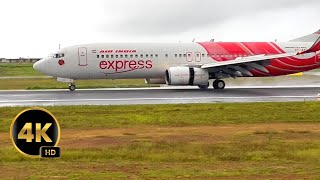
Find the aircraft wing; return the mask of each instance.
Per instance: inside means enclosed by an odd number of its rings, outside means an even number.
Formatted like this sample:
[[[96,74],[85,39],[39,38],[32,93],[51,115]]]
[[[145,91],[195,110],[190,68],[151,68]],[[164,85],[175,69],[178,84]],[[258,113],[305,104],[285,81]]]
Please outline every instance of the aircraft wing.
[[[260,55],[243,57],[239,57],[233,60],[228,61],[211,63],[202,65],[201,68],[206,69],[210,72],[214,72],[221,73],[222,76],[236,77],[247,76],[254,76],[250,72],[250,70],[257,70],[261,71],[265,73],[269,73],[269,71],[264,67],[269,65],[271,59],[281,58],[285,57],[289,57],[297,55],[296,53],[282,53],[284,54],[268,55],[262,54]]]

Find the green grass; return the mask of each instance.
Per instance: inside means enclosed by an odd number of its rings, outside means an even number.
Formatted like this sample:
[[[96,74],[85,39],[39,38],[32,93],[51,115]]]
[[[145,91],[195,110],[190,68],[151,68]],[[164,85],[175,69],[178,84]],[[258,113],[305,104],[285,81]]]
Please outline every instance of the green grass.
[[[119,179],[131,177],[168,179],[185,178],[215,178],[219,177],[224,178],[231,177],[235,178],[252,177],[260,177],[264,179],[269,176],[274,177],[284,177],[289,176],[297,178],[319,178],[320,170],[320,141],[304,142],[293,142],[285,140],[278,140],[268,141],[267,138],[257,142],[257,136],[249,134],[245,136],[235,136],[230,140],[224,143],[212,144],[208,144],[203,142],[191,143],[171,143],[166,141],[154,142],[137,142],[130,144],[114,147],[84,148],[62,148],[62,157],[57,160],[49,160],[29,159],[21,155],[13,148],[0,148],[0,167],[15,167],[14,171],[24,171],[24,177],[28,174],[32,175],[37,178],[42,177],[51,177],[59,175],[65,178],[79,178],[83,179],[92,178],[98,179],[103,178],[112,178]]]
[[[67,89],[69,84],[65,83],[57,82],[56,79],[50,78],[51,79],[36,78],[34,79],[0,79],[0,89],[4,90],[21,89],[33,90],[38,89]],[[125,79],[121,80],[80,80],[76,81],[76,85],[78,89],[93,88],[123,88],[144,87],[152,87],[155,85],[151,85],[145,84],[144,80],[140,79],[132,79],[130,80]]]
[[[282,103],[241,103],[233,104],[229,103],[223,104],[190,104],[168,105],[138,105],[116,106],[63,106],[47,107],[59,120],[62,127],[67,128],[91,128],[100,127],[104,128],[125,127],[129,127],[145,125],[172,126],[191,126],[210,125],[233,124],[255,123],[284,122],[320,122],[320,103],[316,102],[284,102]],[[0,110],[1,130],[8,131],[11,120],[24,108],[18,108],[2,107]]]
[[[279,131],[271,129],[252,131],[242,131],[238,133],[232,133],[228,136],[215,136],[189,131],[183,134],[170,130],[170,134],[164,135],[138,135],[142,128],[156,131],[173,127],[200,127],[199,132],[202,126],[222,126],[226,128],[244,125],[249,127],[259,124],[268,124],[272,123],[276,125],[281,123],[296,124],[309,123],[315,127],[319,126],[320,118],[320,102],[288,102],[286,103],[260,103],[169,105],[98,106],[73,106],[47,107],[58,119],[62,128],[61,144],[62,152],[62,158],[54,160],[30,159],[18,153],[13,147],[8,136],[0,138],[1,142],[0,151],[0,172],[3,178],[14,177],[18,178],[45,179],[49,178],[66,179],[148,179],[152,178],[161,179],[191,179],[226,178],[237,179],[241,178],[264,179],[320,179],[320,132],[313,129],[286,129]],[[70,131],[102,129],[107,132],[117,128],[135,129],[136,134],[129,131],[120,135],[110,136],[99,135],[82,137],[75,143],[69,138],[65,139],[64,132]],[[12,120],[23,108],[0,108],[0,122],[2,135],[7,134]],[[103,141],[111,138],[114,141]]]
[[[0,77],[7,76],[45,76],[44,74],[37,71],[32,68],[33,64],[31,63],[0,63]]]

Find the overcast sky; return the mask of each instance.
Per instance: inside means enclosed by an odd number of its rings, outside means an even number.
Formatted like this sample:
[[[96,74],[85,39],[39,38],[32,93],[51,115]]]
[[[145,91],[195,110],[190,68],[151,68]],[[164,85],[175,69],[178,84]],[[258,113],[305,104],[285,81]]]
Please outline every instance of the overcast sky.
[[[285,41],[314,32],[320,28],[320,0],[279,0],[275,1],[257,0],[104,0],[1,0],[0,5],[0,57],[10,58],[27,57],[43,57],[57,50],[60,43],[62,47],[86,43],[110,42],[191,42],[194,37],[198,41],[207,41],[213,38],[217,41],[275,41]]]

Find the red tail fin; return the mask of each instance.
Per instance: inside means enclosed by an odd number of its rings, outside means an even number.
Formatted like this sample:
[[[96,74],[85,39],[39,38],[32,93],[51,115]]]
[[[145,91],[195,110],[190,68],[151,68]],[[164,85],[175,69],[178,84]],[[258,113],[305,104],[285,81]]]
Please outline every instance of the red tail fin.
[[[308,50],[302,53],[307,53],[320,51],[320,30],[318,30],[318,31],[312,34],[305,36],[292,40],[290,41],[299,42],[314,42],[314,43],[309,50]]]
[[[315,42],[319,39],[320,35],[320,30],[318,30],[318,31],[308,35],[295,39],[294,39],[290,41],[297,42]]]

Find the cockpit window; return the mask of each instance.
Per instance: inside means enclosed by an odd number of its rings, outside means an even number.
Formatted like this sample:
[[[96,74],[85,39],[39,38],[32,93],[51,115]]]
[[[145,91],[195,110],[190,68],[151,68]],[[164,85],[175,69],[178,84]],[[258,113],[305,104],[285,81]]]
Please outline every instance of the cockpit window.
[[[53,54],[53,58],[60,58],[64,57],[64,54],[62,53],[58,53],[60,54]]]

